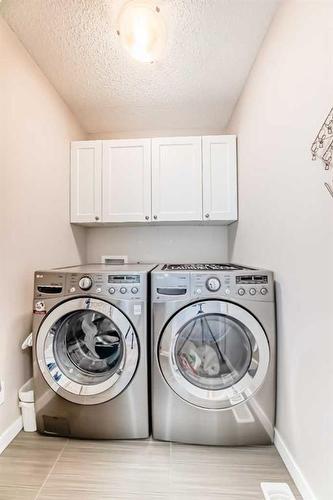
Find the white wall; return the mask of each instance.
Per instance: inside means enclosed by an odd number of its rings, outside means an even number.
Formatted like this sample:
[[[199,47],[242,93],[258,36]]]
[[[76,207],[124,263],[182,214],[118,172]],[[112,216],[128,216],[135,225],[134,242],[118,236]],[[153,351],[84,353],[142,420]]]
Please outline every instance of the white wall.
[[[127,255],[131,263],[137,261],[154,263],[175,262],[211,262],[215,261],[220,262],[226,261],[228,256],[227,228],[219,226],[204,227],[200,226],[158,226],[150,227],[142,226],[135,227],[95,228],[87,228],[87,261],[92,262],[99,262],[101,255]]]
[[[82,131],[68,109],[6,24],[0,17],[0,169],[1,181],[0,204],[0,253],[1,271],[0,294],[0,377],[6,381],[6,402],[0,408],[0,435],[19,415],[17,400],[17,390],[31,374],[30,353],[21,353],[21,342],[30,331],[31,324],[33,273],[35,269],[74,264],[85,260],[84,231],[80,228],[71,229],[69,222],[68,192],[69,186],[69,141],[85,138]]]
[[[333,104],[333,1],[300,1],[290,0],[282,5],[275,18],[229,126],[229,133],[238,134],[239,164],[240,222],[232,226],[230,232],[230,254],[232,260],[272,269],[276,272],[278,317],[278,388],[277,429],[304,477],[303,488],[304,498],[311,498],[311,488],[317,500],[331,500],[333,496],[333,447],[332,442],[333,400],[332,396],[333,374],[332,352],[333,344],[333,200],[323,185],[323,179],[331,180],[333,172],[324,174],[321,163],[311,161],[310,149],[312,141]]]

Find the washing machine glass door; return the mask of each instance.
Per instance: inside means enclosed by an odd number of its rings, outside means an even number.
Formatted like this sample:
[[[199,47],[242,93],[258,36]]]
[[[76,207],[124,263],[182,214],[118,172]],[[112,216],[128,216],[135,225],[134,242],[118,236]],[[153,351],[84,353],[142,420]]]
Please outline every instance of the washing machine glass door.
[[[67,400],[81,404],[95,404],[112,399],[125,389],[134,375],[139,359],[139,347],[137,335],[132,325],[124,314],[116,307],[104,301],[91,298],[77,298],[62,303],[50,312],[43,321],[37,335],[36,351],[38,364],[45,379],[51,388]]]
[[[206,408],[228,408],[240,403],[251,397],[261,385],[267,373],[270,358],[269,345],[265,332],[256,318],[242,307],[227,302],[215,300],[192,304],[183,309],[172,318],[163,330],[158,347],[158,355],[161,370],[167,382],[176,393],[190,403]]]

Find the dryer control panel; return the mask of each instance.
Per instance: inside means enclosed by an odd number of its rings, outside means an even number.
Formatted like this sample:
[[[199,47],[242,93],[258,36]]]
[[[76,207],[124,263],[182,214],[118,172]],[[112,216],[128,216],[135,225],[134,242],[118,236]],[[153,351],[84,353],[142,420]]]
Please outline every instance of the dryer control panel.
[[[240,274],[237,272],[220,272],[212,273],[191,271],[186,273],[182,272],[173,272],[169,273],[157,272],[152,272],[152,288],[153,300],[162,301],[169,301],[189,299],[212,298],[223,298],[231,300],[237,300],[241,299],[255,301],[270,301],[274,300],[274,286],[273,275],[270,271],[250,274]]]
[[[245,276],[232,273],[225,273],[220,273],[209,275],[201,273],[193,273],[191,276],[191,293],[192,297],[200,298],[200,296],[205,295],[216,296],[228,298],[242,298],[250,300],[272,300],[273,296],[273,282],[272,278],[269,274],[255,275],[249,275]]]

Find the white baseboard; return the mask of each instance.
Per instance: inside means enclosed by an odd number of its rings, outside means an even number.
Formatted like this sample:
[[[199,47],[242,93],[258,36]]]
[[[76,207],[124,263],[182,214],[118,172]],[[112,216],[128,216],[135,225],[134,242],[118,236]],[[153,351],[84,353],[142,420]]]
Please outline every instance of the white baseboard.
[[[307,481],[286,445],[279,432],[275,428],[275,435],[274,444],[291,476],[298,489],[304,500],[317,500]]]
[[[0,455],[5,449],[21,430],[23,425],[22,424],[22,418],[20,415],[0,436]]]

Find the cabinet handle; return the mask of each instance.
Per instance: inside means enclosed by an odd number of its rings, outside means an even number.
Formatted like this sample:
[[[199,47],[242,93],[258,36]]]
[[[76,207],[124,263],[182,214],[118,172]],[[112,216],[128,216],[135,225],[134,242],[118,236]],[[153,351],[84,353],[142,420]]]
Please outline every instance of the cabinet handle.
[[[205,218],[209,218],[209,213],[206,213],[205,216]]]
[[[98,221],[99,219],[99,217],[97,216],[95,216],[95,220]]]
[[[155,215],[153,216],[154,220],[157,220],[157,215]]]
[[[145,217],[146,220],[149,220],[149,216],[147,214]]]

